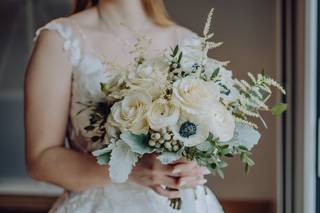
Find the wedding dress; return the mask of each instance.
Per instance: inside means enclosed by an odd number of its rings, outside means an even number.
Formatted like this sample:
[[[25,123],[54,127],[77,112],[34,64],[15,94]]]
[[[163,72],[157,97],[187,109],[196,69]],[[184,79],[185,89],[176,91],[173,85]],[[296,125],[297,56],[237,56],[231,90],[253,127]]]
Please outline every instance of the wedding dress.
[[[181,210],[173,210],[169,205],[168,199],[157,194],[149,188],[129,182],[118,184],[114,183],[102,188],[94,188],[81,192],[66,192],[59,198],[50,211],[53,213],[151,213],[223,213],[223,210],[214,194],[206,187],[202,186],[198,186],[195,190],[185,189],[182,192],[183,205]],[[64,41],[64,50],[68,51],[73,68],[72,75],[72,87],[69,119],[67,133],[67,140],[69,148],[88,154],[97,147],[89,142],[87,133],[83,130],[84,126],[88,120],[88,113],[77,114],[82,107],[79,102],[84,103],[88,101],[96,101],[102,98],[104,94],[100,90],[100,86],[99,82],[103,82],[103,79],[108,77],[108,73],[112,73],[112,68],[108,69],[101,59],[84,48],[85,35],[81,34],[80,26],[64,17],[50,22],[38,30],[36,34],[35,41],[43,29],[56,32]],[[182,33],[181,27],[177,29],[177,43],[193,33]],[[182,31],[187,31],[184,27]]]

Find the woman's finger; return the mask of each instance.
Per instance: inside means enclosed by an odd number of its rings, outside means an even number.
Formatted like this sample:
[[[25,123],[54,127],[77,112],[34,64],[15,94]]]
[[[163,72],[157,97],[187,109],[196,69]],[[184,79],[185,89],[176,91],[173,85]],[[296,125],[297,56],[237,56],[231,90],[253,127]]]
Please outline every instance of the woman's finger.
[[[187,176],[202,176],[206,174],[208,170],[202,167],[201,167],[194,163],[189,163],[187,164],[178,164],[174,166],[173,174],[172,176],[180,177]]]
[[[154,186],[150,187],[158,194],[165,197],[172,199],[175,198],[179,198],[180,196],[180,195],[179,191],[169,191],[165,189],[159,185]]]
[[[165,176],[161,176],[160,178],[159,176],[159,180],[158,184],[161,185],[163,185],[169,187],[169,188],[178,189],[179,187],[179,179],[178,179],[174,177]]]
[[[204,177],[200,176],[198,177],[183,177],[179,179],[178,183],[180,188],[189,187],[193,188],[199,185],[205,184],[207,181]]]
[[[154,172],[166,175],[170,175],[173,174],[174,168],[175,170],[175,165],[169,164],[166,165],[162,164],[159,161],[159,164],[153,169],[157,170]]]

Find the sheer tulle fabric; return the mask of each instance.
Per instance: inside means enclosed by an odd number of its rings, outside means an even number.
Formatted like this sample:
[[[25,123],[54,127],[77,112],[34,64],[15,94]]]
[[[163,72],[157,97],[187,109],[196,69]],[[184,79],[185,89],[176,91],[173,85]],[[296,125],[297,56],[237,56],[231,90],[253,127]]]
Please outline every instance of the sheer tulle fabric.
[[[212,192],[207,188],[203,186],[198,186],[195,190],[187,189],[182,190],[183,205],[180,211],[171,209],[168,199],[157,194],[150,189],[130,182],[120,184],[112,184],[102,188],[94,188],[81,192],[66,192],[59,198],[50,211],[52,213],[142,213],[174,213],[178,212],[185,213],[222,213],[223,211],[218,201]],[[96,101],[104,97],[102,92],[101,94],[99,83],[103,81],[108,76],[104,73],[108,72],[99,58],[88,52],[83,48],[83,41],[75,26],[71,21],[64,19],[58,19],[50,22],[37,31],[35,41],[42,30],[50,30],[58,33],[64,40],[64,50],[69,52],[71,62],[73,66],[72,93],[70,108],[69,121],[67,135],[68,142],[71,148],[84,153],[88,153],[95,149],[94,145],[88,142],[88,136],[83,130],[88,118],[88,114],[84,113],[77,115],[77,112],[83,107],[76,102]],[[184,29],[184,33],[180,33],[177,28],[177,43],[183,38],[194,35],[191,31]]]

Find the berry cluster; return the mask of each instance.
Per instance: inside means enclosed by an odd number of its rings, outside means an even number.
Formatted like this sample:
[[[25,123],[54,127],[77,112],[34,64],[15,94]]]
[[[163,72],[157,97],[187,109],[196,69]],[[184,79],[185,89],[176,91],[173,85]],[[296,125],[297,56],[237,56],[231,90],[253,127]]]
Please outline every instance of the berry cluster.
[[[164,128],[159,131],[156,131],[152,130],[150,135],[150,139],[148,143],[149,145],[149,146],[157,148],[164,148],[168,151],[172,152],[176,152],[181,149],[182,145],[180,141],[176,140],[174,140],[172,130],[171,132],[168,128]]]

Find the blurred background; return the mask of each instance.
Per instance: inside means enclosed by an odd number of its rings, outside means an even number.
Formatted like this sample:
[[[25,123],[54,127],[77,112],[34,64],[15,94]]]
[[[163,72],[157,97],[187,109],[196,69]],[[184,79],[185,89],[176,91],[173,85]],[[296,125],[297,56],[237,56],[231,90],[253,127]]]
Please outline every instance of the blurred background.
[[[200,34],[208,12],[214,6],[213,26],[215,33],[215,40],[224,42],[223,46],[210,52],[211,56],[223,60],[231,60],[229,67],[238,77],[245,77],[246,72],[259,73],[263,69],[271,76],[284,84],[288,92],[286,97],[275,97],[271,102],[283,100],[289,104],[289,110],[282,118],[266,117],[269,128],[262,131],[262,139],[259,145],[252,150],[256,165],[247,175],[238,159],[234,159],[226,170],[224,180],[214,176],[210,177],[209,185],[222,203],[227,213],[283,213],[319,213],[319,183],[317,174],[318,168],[317,120],[319,104],[317,100],[317,69],[319,69],[317,57],[318,48],[318,9],[317,0],[229,0],[225,1],[213,0],[185,1],[179,0],[165,0],[170,15],[176,22]],[[0,82],[0,149],[0,212],[46,212],[52,203],[61,192],[59,188],[43,183],[36,182],[30,179],[25,172],[24,156],[23,109],[23,78],[29,55],[32,49],[35,30],[54,18],[69,15],[72,8],[72,0],[0,0]]]

